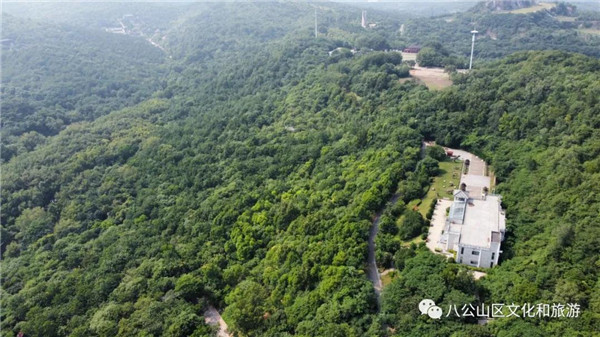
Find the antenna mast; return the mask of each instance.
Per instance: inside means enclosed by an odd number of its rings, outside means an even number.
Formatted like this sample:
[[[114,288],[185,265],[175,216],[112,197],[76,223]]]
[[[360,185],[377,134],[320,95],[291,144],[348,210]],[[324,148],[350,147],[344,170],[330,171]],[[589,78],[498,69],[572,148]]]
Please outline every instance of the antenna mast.
[[[471,30],[472,37],[472,41],[471,52],[470,57],[469,70],[472,69],[473,58],[474,48],[475,37],[478,32],[479,31],[474,30],[472,32]]]
[[[361,25],[363,28],[367,28],[367,11],[365,10],[362,11],[361,21]]]
[[[317,19],[317,10],[315,7],[314,16],[314,30],[315,38],[319,37],[318,36],[318,32]]]

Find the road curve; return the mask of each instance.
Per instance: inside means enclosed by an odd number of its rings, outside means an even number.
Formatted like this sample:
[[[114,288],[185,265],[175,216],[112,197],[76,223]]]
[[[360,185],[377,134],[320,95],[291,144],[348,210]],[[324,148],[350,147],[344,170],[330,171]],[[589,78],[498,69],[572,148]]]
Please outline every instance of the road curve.
[[[380,218],[387,206],[393,206],[398,200],[400,195],[395,193],[389,201],[380,212],[379,211],[373,219],[369,233],[368,248],[367,275],[372,284],[373,284],[377,299],[378,305],[378,309],[380,309],[380,297],[383,286],[382,285],[381,276],[377,268],[376,255],[375,253],[376,249],[375,241],[378,231]],[[422,141],[421,146],[420,157],[425,158],[426,143]]]
[[[379,297],[382,287],[381,279],[377,267],[375,255],[375,239],[378,231],[380,216],[382,214],[377,214],[372,224],[369,235],[368,246],[368,265],[367,270],[369,279],[373,284],[376,293],[379,301]]]

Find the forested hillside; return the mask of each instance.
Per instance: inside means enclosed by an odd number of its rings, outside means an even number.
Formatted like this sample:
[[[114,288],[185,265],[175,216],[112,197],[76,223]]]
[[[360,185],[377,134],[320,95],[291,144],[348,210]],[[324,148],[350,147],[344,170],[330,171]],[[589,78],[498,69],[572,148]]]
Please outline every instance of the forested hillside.
[[[2,38],[13,41],[9,48],[2,46],[2,91],[3,115],[2,160],[6,161],[17,154],[29,151],[44,141],[45,137],[55,135],[71,123],[93,120],[112,111],[139,103],[148,98],[163,85],[163,72],[161,65],[164,61],[163,53],[142,40],[113,34],[108,34],[80,27],[47,24],[3,14],[3,27]]]
[[[521,50],[560,50],[580,53],[595,57],[600,57],[600,37],[596,34],[583,34],[578,28],[589,27],[598,23],[597,13],[577,10],[575,6],[565,3],[559,3],[554,9],[522,14],[514,14],[489,11],[483,2],[463,13],[430,18],[413,19],[406,21],[403,33],[399,41],[433,48],[437,52],[439,60],[432,65],[441,66],[450,64],[466,68],[470,49],[470,30],[478,30],[474,55],[476,60],[489,60],[504,57]],[[448,55],[454,56],[458,59],[442,59]]]
[[[519,52],[465,74],[453,74],[455,86],[434,92],[405,79],[408,70],[399,53],[368,50],[369,43],[394,43],[386,33],[361,29],[355,10],[336,5],[318,7],[323,23],[315,40],[312,29],[314,8],[307,4],[203,4],[169,23],[163,51],[140,38],[54,26],[60,33],[53,35],[33,21],[11,18],[16,35],[21,24],[61,47],[49,54],[50,46],[30,47],[53,60],[70,59],[70,63],[39,64],[40,60],[19,54],[32,34],[15,37],[14,49],[3,51],[3,74],[7,63],[20,67],[3,86],[3,132],[9,135],[2,177],[2,333],[6,336],[142,336],[210,336],[216,332],[204,322],[203,312],[210,304],[220,309],[231,331],[240,336],[591,336],[600,330],[598,267],[600,148],[600,63],[597,58],[559,51]],[[493,165],[507,211],[509,236],[503,247],[502,263],[476,282],[466,268],[431,252],[423,245],[389,242],[387,262],[400,273],[384,290],[380,303],[366,275],[367,241],[373,217],[396,194],[401,201],[386,216],[416,215],[405,204],[422,196],[437,168],[437,159],[420,151],[423,138],[476,152]],[[553,319],[517,318],[496,319],[483,326],[467,318],[445,318],[436,322],[420,314],[416,305],[426,297],[447,308],[448,304],[575,302],[581,305],[581,317]],[[64,121],[46,134],[37,128],[50,124],[45,118],[36,124],[27,116],[53,116]],[[329,56],[331,49],[365,43],[360,53],[343,52]],[[45,70],[39,81],[27,83],[37,67]],[[15,108],[18,100],[29,108],[29,115]],[[40,99],[15,94],[24,89]],[[87,85],[96,72],[105,76]],[[117,85],[103,96],[97,90]],[[20,150],[26,136],[32,145]],[[98,41],[79,37],[98,36]]]
[[[598,237],[600,230],[599,215],[599,196],[600,117],[600,61],[582,56],[559,52],[529,52],[516,54],[479,70],[455,78],[456,86],[440,93],[430,93],[423,99],[409,98],[399,106],[416,120],[424,121],[416,128],[426,137],[450,146],[458,146],[472,150],[491,162],[499,182],[498,189],[507,210],[509,236],[503,246],[503,262],[476,285],[465,279],[449,277],[445,273],[453,266],[425,260],[434,260],[427,251],[418,252],[415,258],[406,260],[406,253],[398,254],[401,264],[405,266],[398,281],[392,283],[385,295],[384,315],[390,324],[406,334],[416,331],[429,331],[425,335],[449,335],[451,330],[440,331],[428,322],[419,323],[413,309],[424,296],[446,304],[459,302],[472,303],[475,298],[466,296],[471,291],[477,294],[475,303],[580,303],[583,308],[581,318],[550,321],[517,318],[496,320],[483,327],[473,327],[469,335],[526,336],[592,336],[599,330],[598,266],[599,262]],[[444,289],[440,284],[457,285],[463,294]],[[432,274],[443,278],[434,279]]]

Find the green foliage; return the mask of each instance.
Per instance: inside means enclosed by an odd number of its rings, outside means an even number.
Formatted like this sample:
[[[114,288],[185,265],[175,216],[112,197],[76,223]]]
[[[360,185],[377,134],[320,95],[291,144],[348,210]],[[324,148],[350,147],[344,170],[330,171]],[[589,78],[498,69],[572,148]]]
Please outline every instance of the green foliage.
[[[410,210],[405,213],[401,223],[399,231],[399,235],[402,240],[408,240],[413,238],[421,234],[424,229],[425,222],[421,215],[418,211]]]
[[[456,304],[459,308],[466,304],[476,305],[475,296],[478,290],[472,286],[474,283],[472,277],[467,272],[466,267],[454,264],[448,264],[441,256],[432,254],[425,248],[420,248],[415,252],[408,248],[404,248],[397,253],[398,259],[397,264],[400,275],[393,280],[391,284],[384,289],[382,308],[382,319],[395,328],[398,335],[410,334],[416,330],[425,335],[437,335],[443,330],[443,335],[449,334],[453,331],[462,331],[469,326],[459,319],[445,318],[437,324],[432,324],[426,317],[422,317],[418,309],[419,302],[425,298],[431,299],[439,306],[446,310],[450,304]]]
[[[260,284],[247,280],[240,283],[228,296],[226,301],[229,305],[224,312],[224,317],[230,321],[233,331],[239,331],[245,335],[262,325],[262,321],[267,318],[268,310],[266,303],[268,294]]]
[[[384,37],[376,33],[372,33],[367,35],[359,37],[356,41],[357,48],[367,48],[375,50],[385,50],[390,48],[389,44]]]
[[[427,67],[441,67],[443,60],[443,56],[434,49],[430,47],[424,47],[418,52],[416,61],[420,66]]]
[[[15,226],[19,232],[16,238],[21,241],[23,245],[27,246],[43,236],[52,232],[53,222],[52,216],[50,214],[40,207],[35,207],[31,209],[25,209],[15,220]]]
[[[197,277],[193,275],[189,274],[185,274],[178,278],[175,284],[175,292],[179,294],[183,298],[189,301],[193,301],[194,300],[202,295],[203,286],[201,280]]]
[[[405,45],[420,45],[424,47],[421,51],[425,64],[439,66],[453,65],[459,68],[468,67],[470,52],[471,31],[475,22],[478,32],[474,52],[474,67],[478,67],[485,60],[502,58],[518,51],[535,50],[558,50],[574,52],[596,57],[600,56],[600,39],[587,37],[576,30],[579,26],[598,20],[597,17],[589,17],[588,11],[579,13],[573,8],[566,10],[572,15],[580,15],[580,19],[570,22],[561,22],[544,10],[535,13],[523,14],[500,14],[483,9],[483,3],[468,11],[448,16],[440,16],[429,18],[412,18],[405,22],[404,33],[401,39]],[[563,7],[557,6],[559,12],[563,12]]]
[[[440,145],[436,145],[434,146],[428,146],[426,149],[426,155],[438,161],[444,161],[447,157],[446,152],[443,147],[439,146]]]
[[[365,52],[361,55],[330,58],[327,52],[366,34],[376,44],[383,43],[358,27],[325,21],[320,38],[311,37],[312,7],[300,3],[256,4],[199,4],[172,22],[158,22],[167,32],[165,47],[172,59],[142,40],[61,26],[47,33],[47,26],[7,18],[7,31],[26,42],[45,35],[50,40],[32,48],[30,59],[18,47],[6,53],[9,83],[2,87],[7,123],[2,182],[2,325],[12,337],[20,331],[33,336],[199,336],[213,333],[201,317],[208,303],[221,308],[232,330],[251,336],[347,336],[384,335],[386,325],[401,335],[448,335],[593,334],[598,314],[598,199],[599,111],[598,59],[559,52],[521,52],[466,74],[454,75],[455,87],[438,92],[398,80],[407,71],[398,52]],[[433,148],[423,160],[420,151],[422,138],[473,150],[492,163],[508,214],[509,236],[503,246],[502,263],[476,284],[466,269],[413,244],[408,249],[399,242],[416,237],[426,228],[426,220],[404,205],[423,196],[443,154]],[[468,320],[427,321],[415,308],[423,297],[447,304],[540,301],[579,301],[584,317],[569,321],[499,320],[483,328]],[[364,272],[371,219],[383,208],[376,260],[384,266],[397,268],[401,273],[383,293],[382,311],[378,314],[375,293]],[[31,81],[46,48],[51,52],[39,81]],[[460,39],[448,39],[447,53],[430,44],[448,62]],[[338,17],[354,17],[356,12],[331,5]],[[488,58],[504,55],[509,51],[490,47]],[[459,15],[456,26],[462,29],[470,14]],[[95,52],[100,56],[92,66],[86,63]],[[587,53],[592,43],[574,46]],[[482,16],[482,26],[498,22]],[[537,40],[523,42],[520,47],[536,46]],[[409,36],[420,30],[407,23]],[[434,17],[422,25],[429,30]]]
[[[427,220],[431,220],[435,211],[435,208],[437,204],[438,200],[437,198],[434,198],[429,206],[428,210],[426,214],[426,218]]]
[[[435,176],[440,173],[439,172],[439,161],[431,157],[427,156],[422,160],[419,163],[418,169],[422,172],[424,177],[428,177]]]
[[[2,59],[3,67],[3,82],[2,86],[3,102],[2,161],[6,162],[14,155],[30,151],[43,142],[46,137],[55,135],[72,123],[93,120],[112,111],[136,104],[150,97],[161,85],[160,77],[165,73],[160,66],[164,61],[164,55],[160,50],[137,38],[66,25],[44,24],[3,14],[3,39],[12,39],[15,45],[9,49],[3,47]]]

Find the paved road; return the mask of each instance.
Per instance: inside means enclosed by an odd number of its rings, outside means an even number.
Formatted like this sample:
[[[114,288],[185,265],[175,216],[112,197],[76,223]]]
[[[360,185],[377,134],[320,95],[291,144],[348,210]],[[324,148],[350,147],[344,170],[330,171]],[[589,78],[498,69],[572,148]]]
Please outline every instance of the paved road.
[[[453,155],[457,156],[459,160],[465,161],[463,160],[469,159],[470,163],[469,171],[468,173],[472,175],[486,175],[486,164],[484,160],[473,154],[463,150],[449,148],[445,148],[445,149],[453,152]]]
[[[446,213],[446,208],[450,207],[453,201],[444,199],[439,199],[436,205],[431,221],[431,227],[429,228],[428,239],[426,245],[431,251],[435,251],[435,248],[443,248],[439,243],[442,233],[445,227]]]
[[[467,187],[467,191],[470,193],[471,197],[475,197],[481,196],[484,187],[490,188],[491,179],[487,174],[487,165],[485,161],[477,156],[464,150],[445,148],[445,149],[453,152],[453,155],[458,156],[458,159],[464,161],[468,159],[470,162],[469,168],[467,174],[462,174],[461,176],[460,183],[465,183]]]
[[[367,270],[369,279],[373,284],[376,293],[379,299],[380,293],[382,289],[382,284],[380,275],[377,266],[375,255],[375,240],[378,230],[380,218],[380,214],[378,214],[374,220],[371,227],[369,236],[368,245],[368,265]]]

